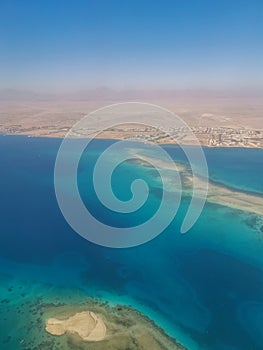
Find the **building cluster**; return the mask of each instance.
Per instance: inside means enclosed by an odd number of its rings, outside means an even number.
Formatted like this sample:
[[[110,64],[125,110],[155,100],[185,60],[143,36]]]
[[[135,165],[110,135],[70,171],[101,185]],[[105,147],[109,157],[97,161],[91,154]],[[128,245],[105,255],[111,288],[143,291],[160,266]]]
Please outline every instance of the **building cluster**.
[[[207,127],[203,126],[193,127],[184,126],[180,127],[166,127],[160,126],[156,128],[149,126],[144,126],[140,125],[131,127],[132,126],[122,125],[124,126],[113,127],[107,130],[107,137],[112,138],[129,139],[147,142],[164,143],[174,143],[179,142],[188,144],[192,144],[193,135],[196,135],[202,145],[214,147],[244,147],[263,148],[263,130],[258,130],[230,127]],[[30,134],[41,130],[46,135],[60,132],[64,134],[69,131],[69,127],[41,126],[35,126],[26,128],[22,128],[20,124],[7,127],[0,127],[3,133],[14,134],[19,133]],[[80,137],[93,137],[100,131],[95,128],[91,129],[85,128],[81,128],[71,133],[71,136]]]
[[[261,130],[235,129],[237,128],[224,128],[220,127],[218,128],[213,128],[209,134],[208,144],[212,146],[229,146],[250,147],[263,147],[263,131]]]
[[[263,147],[263,130],[254,130],[242,128],[222,127],[187,127],[169,128],[166,130],[161,127],[159,129],[147,128],[136,128],[129,130],[132,135],[132,139],[156,142],[161,142],[170,139],[183,141],[184,140],[188,140],[190,144],[192,133],[204,144],[208,146],[219,147]]]

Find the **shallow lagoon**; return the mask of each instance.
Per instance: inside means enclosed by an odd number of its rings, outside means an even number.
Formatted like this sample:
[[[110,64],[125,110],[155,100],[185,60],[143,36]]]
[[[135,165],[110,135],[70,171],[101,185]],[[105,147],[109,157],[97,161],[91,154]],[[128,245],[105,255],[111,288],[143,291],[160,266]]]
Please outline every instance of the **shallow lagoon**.
[[[53,187],[53,170],[56,153],[60,143],[59,139],[33,138],[14,136],[0,136],[1,169],[0,202],[1,221],[0,232],[0,341],[2,349],[19,349],[25,347],[37,337],[46,337],[45,333],[41,334],[41,320],[38,320],[38,328],[31,308],[35,305],[77,302],[86,296],[98,297],[113,303],[123,303],[131,305],[147,315],[189,349],[216,350],[234,350],[261,349],[263,341],[262,321],[263,317],[263,254],[262,217],[214,204],[207,204],[196,225],[185,236],[179,233],[180,224],[189,202],[187,198],[183,199],[176,218],[163,234],[147,244],[134,248],[119,250],[100,247],[86,241],[74,232],[65,221],[58,208]],[[235,149],[205,149],[212,179],[236,188],[263,193],[262,172],[263,150]],[[155,187],[149,200],[149,207],[145,206],[140,215],[122,216],[112,215],[101,207],[96,200],[88,201],[89,206],[102,220],[109,220],[113,223],[124,226],[145,219],[158,206],[159,192]],[[123,164],[116,173],[116,184],[125,176],[125,182],[116,189],[120,198],[127,199],[129,182],[138,175],[146,179],[154,175],[152,170],[132,164]],[[87,156],[94,160],[111,141],[97,140]],[[185,160],[175,146],[166,146],[176,160]],[[83,190],[83,197],[86,201],[93,190],[89,186]],[[79,184],[82,185],[82,173],[80,168]]]

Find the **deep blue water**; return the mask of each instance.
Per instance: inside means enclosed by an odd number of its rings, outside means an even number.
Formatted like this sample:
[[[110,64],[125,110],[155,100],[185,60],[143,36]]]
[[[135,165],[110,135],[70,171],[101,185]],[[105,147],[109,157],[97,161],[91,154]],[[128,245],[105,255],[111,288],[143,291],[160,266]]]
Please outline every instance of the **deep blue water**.
[[[176,218],[164,233],[146,244],[133,248],[119,250],[101,247],[88,242],[75,233],[68,225],[61,214],[56,201],[53,184],[54,161],[61,140],[13,136],[0,136],[0,159],[1,163],[0,190],[0,315],[0,349],[19,350],[19,339],[26,334],[24,327],[28,320],[22,315],[14,315],[14,309],[24,297],[42,296],[49,302],[65,293],[73,295],[78,290],[88,295],[98,296],[112,302],[121,302],[130,304],[146,314],[190,349],[215,350],[262,350],[263,338],[262,324],[263,318],[263,247],[262,218],[255,215],[208,203],[195,226],[185,236],[179,233],[180,224],[189,203],[187,199],[183,200]],[[205,151],[207,157],[210,175],[213,180],[245,190],[263,193],[263,151],[246,149],[207,149]],[[93,189],[89,184],[82,192],[84,200],[97,217],[106,222],[122,226],[138,223],[149,216],[158,206],[159,195],[158,188],[154,189],[148,203],[139,215],[117,216],[101,207],[96,199],[92,199]],[[115,186],[118,196],[124,200],[130,198],[129,183],[138,175],[145,179],[156,176],[151,169],[130,164],[125,164],[115,171]],[[111,141],[97,140],[85,156],[93,161]],[[80,165],[79,186],[84,188],[84,179],[90,177]],[[166,146],[176,159],[184,160],[176,147]],[[25,292],[18,293],[18,287]]]

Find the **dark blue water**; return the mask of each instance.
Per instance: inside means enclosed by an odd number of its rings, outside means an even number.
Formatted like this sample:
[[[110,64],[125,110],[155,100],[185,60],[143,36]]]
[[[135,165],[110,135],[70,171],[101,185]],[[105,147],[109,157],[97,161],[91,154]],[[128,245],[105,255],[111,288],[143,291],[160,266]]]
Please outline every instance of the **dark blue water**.
[[[184,199],[175,220],[160,236],[143,246],[119,250],[97,246],[83,239],[68,226],[57,205],[53,185],[53,168],[60,140],[9,136],[0,136],[1,181],[0,186],[0,211],[1,215],[0,234],[0,349],[21,349],[21,339],[26,339],[35,330],[28,331],[29,317],[15,313],[18,305],[23,305],[25,298],[29,300],[38,297],[49,303],[67,293],[74,300],[78,293],[95,296],[114,302],[128,303],[145,313],[169,333],[191,349],[214,350],[261,350],[263,342],[262,322],[263,318],[263,248],[262,217],[213,204],[207,204],[196,225],[185,236],[179,233],[180,224],[188,205],[188,199]],[[262,167],[262,150],[230,149],[205,149],[212,179],[243,190],[263,192]],[[90,208],[102,220],[121,226],[128,226],[140,222],[158,207],[159,194],[155,187],[140,216],[118,217],[101,207],[96,199],[87,200],[93,192],[89,185],[82,194]],[[152,170],[127,163],[116,171],[116,189],[121,199],[129,199],[128,183],[138,175],[146,178],[153,175]],[[94,160],[111,141],[97,140],[87,156]],[[184,159],[176,147],[169,146],[169,152],[180,161]],[[86,170],[80,168],[79,187],[83,186],[82,181]],[[125,180],[120,185],[120,178]]]

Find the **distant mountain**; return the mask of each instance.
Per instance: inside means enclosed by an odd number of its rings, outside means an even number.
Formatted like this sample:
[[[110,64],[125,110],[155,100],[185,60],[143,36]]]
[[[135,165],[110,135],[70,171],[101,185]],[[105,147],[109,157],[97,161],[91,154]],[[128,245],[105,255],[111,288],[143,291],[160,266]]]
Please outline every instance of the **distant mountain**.
[[[37,100],[54,99],[56,96],[54,94],[44,93],[40,93],[28,90],[10,89],[12,88],[8,89],[1,89],[0,92],[0,101],[14,101],[33,100]]]
[[[107,87],[97,87],[95,88],[90,88],[69,92],[38,92],[30,90],[14,89],[10,88],[6,89],[0,89],[0,101],[22,101],[26,100],[30,101],[39,100],[57,100],[88,101],[123,101],[155,99],[157,100],[166,98],[171,99],[182,98],[207,99],[224,98],[222,99],[241,98],[256,98],[263,97],[263,91],[259,89],[258,90],[230,89],[226,90],[200,89],[151,89],[130,88],[122,89],[115,89]]]

